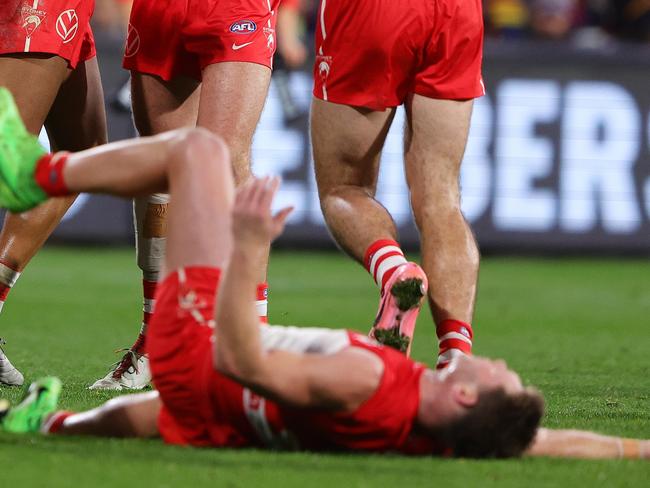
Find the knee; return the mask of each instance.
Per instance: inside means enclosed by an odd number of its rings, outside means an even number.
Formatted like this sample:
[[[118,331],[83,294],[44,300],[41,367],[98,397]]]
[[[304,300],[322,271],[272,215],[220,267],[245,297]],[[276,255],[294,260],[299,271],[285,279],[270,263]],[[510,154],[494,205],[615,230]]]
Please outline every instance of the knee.
[[[171,164],[182,165],[185,169],[190,168],[195,168],[200,169],[212,166],[230,166],[230,155],[228,147],[222,138],[215,134],[203,128],[185,128],[174,132],[172,147],[170,153],[172,160]]]
[[[321,209],[326,216],[331,212],[333,212],[348,200],[348,195],[359,188],[357,187],[352,187],[344,185],[329,185],[324,187],[319,186],[319,197]]]
[[[461,209],[460,198],[459,194],[451,188],[440,188],[439,191],[414,191],[412,188],[410,197],[413,214],[417,226],[421,231],[438,225],[443,226],[452,224],[457,219],[464,220]]]

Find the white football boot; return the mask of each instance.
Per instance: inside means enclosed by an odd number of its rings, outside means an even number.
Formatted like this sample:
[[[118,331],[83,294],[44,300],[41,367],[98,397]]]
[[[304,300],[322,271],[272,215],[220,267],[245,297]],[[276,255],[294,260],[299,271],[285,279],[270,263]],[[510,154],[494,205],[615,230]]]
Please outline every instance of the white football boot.
[[[13,366],[2,349],[1,345],[5,343],[1,338],[0,340],[0,385],[13,386],[21,386],[24,382],[24,378],[21,372]]]
[[[131,349],[127,349],[122,359],[113,365],[106,376],[96,381],[89,389],[96,390],[120,390],[125,389],[140,390],[146,388],[151,383],[151,374],[149,366],[149,361],[146,355],[137,353]]]

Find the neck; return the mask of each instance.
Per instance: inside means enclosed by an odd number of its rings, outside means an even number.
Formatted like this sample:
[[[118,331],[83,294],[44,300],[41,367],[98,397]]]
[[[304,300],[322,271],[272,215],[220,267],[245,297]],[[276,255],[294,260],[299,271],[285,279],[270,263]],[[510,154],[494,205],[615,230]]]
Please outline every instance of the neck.
[[[429,431],[434,430],[447,423],[453,414],[449,397],[448,385],[443,380],[443,375],[438,371],[427,369],[421,377],[419,387],[420,397],[417,418],[418,425]]]

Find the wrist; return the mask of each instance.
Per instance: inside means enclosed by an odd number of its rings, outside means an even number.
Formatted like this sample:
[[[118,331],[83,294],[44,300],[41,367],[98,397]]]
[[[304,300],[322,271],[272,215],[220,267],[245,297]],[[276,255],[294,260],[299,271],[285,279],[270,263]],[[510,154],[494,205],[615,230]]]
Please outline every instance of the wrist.
[[[251,272],[257,272],[264,261],[265,263],[268,256],[268,244],[264,244],[257,242],[235,240],[233,244],[233,249],[231,257],[231,266],[235,263],[237,263],[239,267],[244,266],[251,269]]]

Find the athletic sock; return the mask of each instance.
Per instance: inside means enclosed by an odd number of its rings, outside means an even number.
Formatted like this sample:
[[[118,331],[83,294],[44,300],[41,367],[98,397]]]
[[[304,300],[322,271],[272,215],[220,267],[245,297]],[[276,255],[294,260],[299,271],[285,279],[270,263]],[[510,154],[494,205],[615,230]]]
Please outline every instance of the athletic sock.
[[[265,282],[257,285],[256,298],[256,310],[261,322],[268,323],[268,292],[269,288],[267,283]]]
[[[41,433],[46,435],[58,433],[62,428],[64,423],[67,418],[75,413],[68,411],[58,411],[50,415],[48,419],[42,424],[40,429]]]
[[[376,241],[369,246],[364,255],[364,266],[371,275],[381,290],[382,294],[385,285],[399,266],[407,263],[404,254],[399,245],[396,241],[389,239],[382,239]]]
[[[71,194],[64,181],[63,174],[63,170],[67,161],[69,156],[69,152],[58,152],[56,153],[43,155],[37,162],[34,172],[34,179],[41,189],[50,197],[66,196]]]
[[[462,354],[471,355],[472,351],[472,344],[473,332],[470,324],[454,319],[446,319],[440,325],[436,327],[436,331],[439,341],[439,352],[437,364],[438,369],[446,367],[449,362],[456,356]]]
[[[154,194],[143,197],[139,197],[134,200],[134,216],[136,235],[136,244],[137,264],[142,271],[143,297],[143,318],[140,332],[131,350],[139,354],[144,354],[147,328],[155,308],[155,293],[166,249],[167,222],[166,217],[169,199],[168,194]]]
[[[131,348],[132,351],[138,354],[144,354],[145,350],[145,341],[148,325],[153,314],[155,306],[155,294],[157,285],[157,281],[151,281],[144,279],[142,280],[143,288],[143,318],[139,335]]]
[[[0,262],[0,311],[2,311],[5,301],[9,292],[20,276],[20,272],[17,271],[3,263]]]

